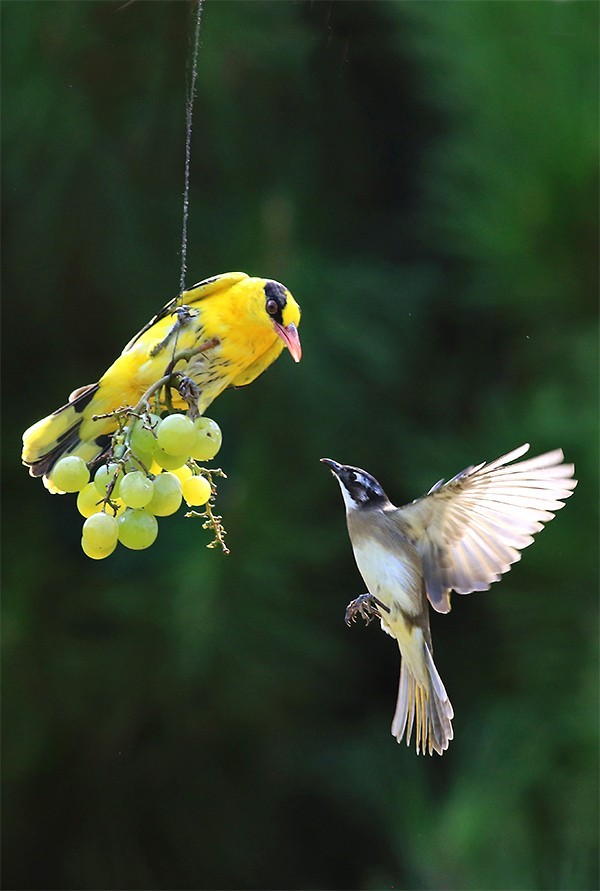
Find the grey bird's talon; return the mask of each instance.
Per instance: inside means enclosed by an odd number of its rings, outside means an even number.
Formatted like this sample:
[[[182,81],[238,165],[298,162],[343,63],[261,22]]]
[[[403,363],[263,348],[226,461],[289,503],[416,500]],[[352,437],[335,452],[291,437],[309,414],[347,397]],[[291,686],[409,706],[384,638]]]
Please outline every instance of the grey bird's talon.
[[[380,608],[389,613],[390,611],[388,607],[373,595],[367,592],[349,603],[346,609],[345,618],[346,624],[350,627],[356,621],[358,614],[364,621],[367,626],[373,619],[381,617],[379,611]]]

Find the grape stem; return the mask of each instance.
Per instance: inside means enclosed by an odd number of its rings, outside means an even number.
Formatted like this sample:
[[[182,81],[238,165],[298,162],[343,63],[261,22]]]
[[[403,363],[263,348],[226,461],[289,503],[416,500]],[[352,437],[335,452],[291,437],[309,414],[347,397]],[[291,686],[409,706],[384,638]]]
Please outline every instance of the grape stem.
[[[207,501],[204,512],[191,511],[183,515],[187,518],[194,517],[200,517],[205,521],[202,525],[203,529],[212,530],[214,534],[214,540],[206,546],[210,549],[220,546],[224,554],[228,555],[231,553],[224,540],[225,530],[222,524],[222,517],[213,513],[210,502]]]
[[[230,550],[226,544],[224,539],[226,531],[222,523],[222,516],[214,514],[211,503],[216,493],[216,486],[213,479],[213,474],[227,479],[226,475],[220,468],[209,470],[205,468],[200,468],[202,475],[206,476],[211,486],[212,494],[210,499],[206,504],[203,512],[193,510],[185,514],[185,518],[196,517],[200,517],[205,521],[202,525],[202,529],[211,529],[215,537],[213,541],[208,544],[206,548],[213,548],[220,546],[225,555],[230,555]]]

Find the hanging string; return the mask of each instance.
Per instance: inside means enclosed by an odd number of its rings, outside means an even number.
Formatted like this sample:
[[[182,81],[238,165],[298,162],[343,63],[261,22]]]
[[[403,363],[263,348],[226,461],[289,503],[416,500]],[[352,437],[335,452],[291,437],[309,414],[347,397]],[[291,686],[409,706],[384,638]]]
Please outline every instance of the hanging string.
[[[189,205],[190,166],[191,148],[192,122],[198,68],[198,61],[200,41],[200,28],[203,4],[203,0],[195,0],[196,5],[195,14],[195,25],[192,55],[192,64],[190,85],[186,103],[186,132],[183,204],[182,237],[181,251],[180,300],[185,288],[187,269],[187,252]]]
[[[183,201],[180,284],[178,297],[175,303],[175,307],[181,307],[186,282],[189,204],[192,123],[194,102],[196,94],[196,85],[198,70],[198,61],[200,41],[200,28],[203,4],[203,0],[195,0],[195,23],[192,56],[191,78],[186,103],[184,184]],[[181,325],[188,321],[187,311],[183,308],[176,310],[177,318],[174,327],[174,333],[171,362],[168,367],[170,372],[174,368]]]

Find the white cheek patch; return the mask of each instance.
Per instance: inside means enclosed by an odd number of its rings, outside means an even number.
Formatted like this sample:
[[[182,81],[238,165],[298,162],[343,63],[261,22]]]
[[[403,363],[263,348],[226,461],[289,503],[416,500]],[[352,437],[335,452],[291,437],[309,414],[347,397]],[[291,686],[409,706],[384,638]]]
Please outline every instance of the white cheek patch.
[[[340,486],[345,506],[347,511],[354,510],[359,507],[359,503],[354,500],[340,479],[336,477]]]

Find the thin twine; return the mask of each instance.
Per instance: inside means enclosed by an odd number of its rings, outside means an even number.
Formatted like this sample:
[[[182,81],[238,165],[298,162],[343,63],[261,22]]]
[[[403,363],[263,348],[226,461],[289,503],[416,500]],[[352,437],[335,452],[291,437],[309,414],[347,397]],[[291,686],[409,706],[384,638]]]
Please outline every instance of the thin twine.
[[[194,38],[192,54],[192,68],[190,85],[186,101],[186,126],[184,181],[181,256],[180,288],[175,306],[181,305],[185,288],[185,282],[187,270],[187,257],[189,200],[192,122],[194,102],[196,94],[196,85],[198,69],[198,61],[200,41],[200,28],[203,4],[203,0],[196,0],[196,16]],[[175,358],[181,325],[178,317],[175,327],[175,333],[172,350],[172,364]]]
[[[200,39],[200,28],[203,4],[203,0],[196,0],[196,15],[192,62],[191,80],[186,103],[186,129],[183,210],[181,255],[181,267],[179,300],[181,300],[185,287],[185,282],[187,270],[187,253],[188,231],[190,171],[191,145],[193,107],[196,94],[196,85],[198,69],[198,62]]]

